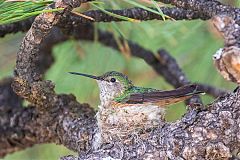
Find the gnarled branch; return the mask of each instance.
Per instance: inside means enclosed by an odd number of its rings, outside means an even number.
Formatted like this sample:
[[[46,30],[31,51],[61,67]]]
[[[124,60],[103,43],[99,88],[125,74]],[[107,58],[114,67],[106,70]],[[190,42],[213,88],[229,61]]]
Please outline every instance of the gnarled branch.
[[[238,16],[240,13],[240,9],[227,5],[225,5],[220,2],[216,0],[157,0],[159,1],[167,4],[171,4],[177,7],[194,11],[198,13],[200,15],[208,17],[213,17],[219,15],[224,15],[228,16],[232,18],[236,21],[237,24],[240,24],[240,17]]]

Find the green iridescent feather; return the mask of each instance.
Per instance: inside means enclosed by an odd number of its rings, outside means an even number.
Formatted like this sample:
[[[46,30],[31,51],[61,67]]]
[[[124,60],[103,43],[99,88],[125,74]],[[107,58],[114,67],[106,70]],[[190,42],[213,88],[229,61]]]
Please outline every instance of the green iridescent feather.
[[[158,90],[150,88],[139,87],[133,86],[128,89],[121,95],[115,98],[114,97],[114,101],[118,102],[119,103],[123,103],[128,101],[130,96],[133,94],[138,93],[146,93],[154,91],[158,91]]]

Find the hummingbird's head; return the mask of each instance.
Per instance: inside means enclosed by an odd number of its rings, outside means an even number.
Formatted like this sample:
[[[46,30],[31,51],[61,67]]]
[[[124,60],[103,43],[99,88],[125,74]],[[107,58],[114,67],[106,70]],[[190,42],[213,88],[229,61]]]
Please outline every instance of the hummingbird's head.
[[[110,71],[100,76],[96,76],[85,74],[73,72],[71,72],[69,73],[88,77],[97,80],[98,85],[100,90],[100,96],[101,104],[107,104],[115,98],[123,94],[124,94],[124,92],[133,86],[132,82],[129,80],[127,76],[121,73],[114,71]]]

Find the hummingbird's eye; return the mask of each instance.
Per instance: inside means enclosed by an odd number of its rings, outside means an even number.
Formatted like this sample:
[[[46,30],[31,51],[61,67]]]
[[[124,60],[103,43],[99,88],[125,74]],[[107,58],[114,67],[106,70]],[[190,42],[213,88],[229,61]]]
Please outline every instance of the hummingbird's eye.
[[[110,81],[112,82],[116,82],[116,79],[115,78],[111,78]]]

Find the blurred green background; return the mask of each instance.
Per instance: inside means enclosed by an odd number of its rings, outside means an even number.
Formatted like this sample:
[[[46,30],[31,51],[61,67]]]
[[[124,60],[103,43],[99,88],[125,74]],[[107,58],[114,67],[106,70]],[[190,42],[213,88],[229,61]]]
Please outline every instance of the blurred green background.
[[[122,22],[120,23],[102,23],[96,24],[97,27],[112,32],[117,36],[121,35],[129,39],[154,52],[161,48],[165,48],[174,57],[182,68],[187,77],[193,82],[199,82],[209,84],[230,90],[234,89],[234,85],[230,82],[225,81],[217,72],[212,62],[212,56],[219,48],[223,46],[223,40],[215,31],[209,21],[203,22],[198,19],[193,21],[168,21],[164,22],[156,21],[151,21],[139,23]],[[53,52],[55,58],[55,62],[48,71],[45,78],[53,81],[56,85],[55,89],[57,93],[73,93],[77,98],[79,102],[85,102],[90,103],[92,107],[96,108],[99,101],[99,93],[97,85],[95,81],[82,77],[70,75],[67,71],[74,71],[97,75],[103,74],[105,72],[113,70],[125,73],[136,85],[140,86],[151,87],[165,90],[173,87],[165,82],[163,78],[155,73],[153,69],[149,66],[141,59],[132,57],[128,60],[122,53],[102,45],[96,41],[91,42],[81,41],[69,40],[54,47]],[[0,78],[8,76],[12,76],[13,69],[15,64],[16,54],[18,50],[22,39],[24,35],[23,32],[6,36],[0,40]],[[57,159],[61,156],[71,154],[75,154],[62,146],[51,144],[46,144],[42,145],[35,145],[34,147],[6,156],[4,160],[27,160],[40,159],[49,160]],[[168,107],[167,114],[167,118],[170,122],[181,117],[186,110],[186,106],[182,103]],[[211,103],[213,99],[207,95],[202,96],[205,104]],[[115,2],[110,8],[120,7]]]

